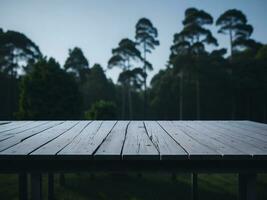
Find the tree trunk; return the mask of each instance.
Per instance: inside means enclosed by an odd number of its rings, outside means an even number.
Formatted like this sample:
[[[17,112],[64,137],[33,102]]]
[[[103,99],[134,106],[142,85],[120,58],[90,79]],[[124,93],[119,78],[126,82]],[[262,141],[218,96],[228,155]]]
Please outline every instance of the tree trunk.
[[[182,120],[183,120],[183,94],[184,96],[183,91],[183,75],[184,77],[183,71],[181,71],[180,76],[180,83],[179,98],[179,119]]]
[[[129,106],[129,117],[131,121],[132,119],[132,100],[131,91],[130,84],[128,88],[128,92]]]
[[[267,114],[266,111],[267,113],[267,108],[266,101],[264,101],[263,110],[263,122],[266,123],[267,123]]]
[[[65,175],[62,173],[60,173],[59,176],[59,180],[60,186],[64,187],[65,185]]]
[[[124,121],[125,117],[125,104],[126,100],[125,102],[126,98],[126,94],[125,85],[123,85],[122,88],[122,116],[121,116]]]
[[[200,82],[197,76],[196,83],[196,116],[197,120],[200,120]]]
[[[232,81],[233,89],[232,87],[231,100],[232,109],[231,112],[231,119],[234,120],[235,120],[236,116],[236,105],[235,90],[235,82],[233,81],[234,79],[233,70],[232,65],[230,71],[230,76]]]
[[[146,113],[147,97],[146,91],[147,89],[147,85],[146,81],[147,83],[146,68],[146,42],[144,42],[144,68],[143,70],[145,74],[143,75],[145,75],[144,78],[144,96],[143,111],[143,118],[146,119]]]
[[[233,52],[233,40],[232,31],[230,27],[229,31],[230,41],[230,57],[232,60]]]
[[[251,118],[250,113],[250,106],[251,102],[250,97],[249,95],[247,98],[247,120],[250,120],[250,116]]]

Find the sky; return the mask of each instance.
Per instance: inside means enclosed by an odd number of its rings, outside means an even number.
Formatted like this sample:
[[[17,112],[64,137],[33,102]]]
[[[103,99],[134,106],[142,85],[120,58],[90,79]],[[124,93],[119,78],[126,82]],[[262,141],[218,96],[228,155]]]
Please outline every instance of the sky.
[[[254,32],[252,38],[263,43],[267,43],[267,0],[48,0],[44,1],[32,0],[0,0],[0,27],[5,30],[14,30],[23,33],[38,45],[43,54],[49,57],[54,57],[62,66],[68,55],[68,49],[75,47],[80,47],[83,51],[91,66],[95,63],[101,64],[104,69],[107,69],[107,63],[111,55],[111,50],[116,47],[121,39],[126,38],[134,39],[135,33],[135,25],[138,20],[143,17],[149,18],[158,30],[160,45],[148,56],[148,60],[153,64],[154,70],[149,73],[149,80],[161,69],[166,68],[166,64],[169,56],[174,33],[181,31],[184,12],[187,8],[192,7],[204,10],[212,15],[216,21],[217,17],[228,9],[238,8],[247,15],[248,23],[252,24],[254,28]],[[229,38],[225,35],[217,34],[218,27],[213,24],[210,28],[218,40],[220,47],[229,48]],[[117,78],[120,71],[119,69],[107,70],[107,76],[117,83]]]

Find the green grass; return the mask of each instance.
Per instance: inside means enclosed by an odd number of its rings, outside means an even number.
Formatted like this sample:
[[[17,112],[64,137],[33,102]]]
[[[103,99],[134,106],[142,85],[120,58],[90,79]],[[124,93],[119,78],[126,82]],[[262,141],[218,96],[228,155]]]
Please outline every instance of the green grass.
[[[163,173],[143,173],[141,177],[136,173],[121,174],[107,173],[95,173],[93,177],[88,173],[81,173],[79,174],[66,174],[66,185],[63,187],[60,186],[58,176],[55,177],[55,193],[56,199],[75,200],[161,200],[159,199],[169,200],[180,199],[178,200],[190,199],[190,174],[177,174],[176,180],[173,179],[171,174]],[[199,174],[199,200],[236,200],[238,188],[237,185],[237,175],[233,174]],[[13,200],[18,199],[18,178],[16,174],[8,175],[0,174],[0,200]],[[267,174],[258,174],[257,184],[258,200],[267,200]],[[47,178],[46,174],[43,178],[43,191],[44,199],[47,199]]]

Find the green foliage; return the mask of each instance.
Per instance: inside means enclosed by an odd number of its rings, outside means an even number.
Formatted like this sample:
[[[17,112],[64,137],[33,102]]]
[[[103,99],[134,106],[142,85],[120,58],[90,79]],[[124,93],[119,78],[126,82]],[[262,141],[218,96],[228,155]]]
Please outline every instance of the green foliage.
[[[116,119],[116,107],[114,103],[112,102],[100,100],[94,103],[89,111],[85,112],[85,119],[102,120],[107,120]]]
[[[90,70],[89,74],[86,77],[85,81],[80,85],[80,89],[83,95],[83,110],[87,110],[95,103],[100,100],[111,101],[115,101],[115,96],[116,94],[115,87],[112,81],[106,77],[105,73],[101,66],[99,64],[95,64]]]
[[[76,119],[80,117],[81,111],[81,99],[77,85],[73,77],[60,68],[59,64],[55,60],[51,58],[48,61],[44,58],[34,65],[32,66],[32,70],[26,75],[22,78],[21,85],[21,91],[20,96],[18,117],[21,119],[50,119],[48,120],[57,119]]]
[[[258,121],[267,122],[267,70],[266,65],[267,59],[266,46],[252,39],[253,27],[247,21],[245,14],[238,10],[234,9],[226,11],[217,19],[216,24],[219,28],[219,33],[229,34],[235,56],[227,56],[225,48],[208,50],[205,46],[212,45],[217,45],[217,40],[212,34],[208,27],[213,24],[213,17],[205,11],[194,8],[190,8],[185,11],[182,30],[174,35],[173,42],[167,68],[160,70],[152,79],[150,86],[146,88],[147,69],[152,71],[153,67],[146,57],[146,53],[151,53],[159,43],[157,30],[150,20],[142,17],[136,24],[135,41],[125,38],[120,41],[117,47],[112,50],[112,55],[108,63],[108,69],[118,66],[121,70],[118,80],[118,84],[114,84],[111,80],[106,77],[106,72],[98,63],[89,69],[89,63],[80,48],[76,47],[70,51],[62,70],[56,60],[43,58],[38,46],[23,34],[13,31],[4,31],[0,28],[0,97],[1,101],[0,108],[0,118],[4,120],[14,119],[14,112],[20,119],[77,119],[83,116],[86,110],[86,117],[92,119],[167,119],[248,119]],[[16,73],[24,67],[24,74]]]
[[[42,55],[37,45],[31,41],[28,37],[21,33],[14,31],[8,31],[4,32],[0,27],[0,72],[2,72],[15,76],[16,74],[16,70],[17,70],[21,67],[23,67],[25,71],[30,70],[28,63],[33,63],[35,62],[42,57]]]
[[[133,65],[132,64],[133,61],[141,61],[142,59],[140,51],[138,50],[136,46],[137,44],[128,38],[120,40],[118,48],[112,49],[112,56],[108,62],[108,68],[110,69],[114,67],[118,67],[122,68],[122,72],[119,76],[119,82],[122,83],[123,87],[121,95],[122,95],[122,107],[121,112],[122,112],[121,116],[124,120],[126,117],[126,113],[128,110],[128,118],[131,119],[133,111],[132,106],[132,90],[137,88],[132,87],[139,85],[135,83],[141,82],[138,79],[140,74],[138,69],[136,70],[134,69],[132,70]],[[128,104],[126,104],[126,98],[128,98]]]
[[[142,49],[143,53],[142,62],[143,60],[143,72],[139,73],[143,79],[143,83],[138,80],[138,73],[133,82],[138,83],[134,85],[139,85],[139,81],[140,83],[140,88],[143,84],[144,85],[144,98],[143,113],[143,117],[146,118],[147,102],[147,74],[147,69],[149,70],[153,70],[153,66],[152,65],[147,59],[146,54],[148,53],[152,53],[152,50],[156,48],[154,47],[160,45],[159,40],[157,40],[158,34],[158,32],[156,28],[155,28],[150,20],[146,18],[142,18],[137,22],[136,27],[136,33],[135,38],[140,48]],[[137,71],[139,71],[138,68]]]
[[[216,22],[216,25],[220,27],[219,28],[218,32],[224,34],[229,34],[230,38],[231,51],[231,55],[234,51],[238,51],[240,47],[241,48],[249,48],[255,46],[255,41],[249,38],[253,32],[253,28],[251,24],[247,24],[247,19],[245,15],[242,11],[235,9],[231,9],[226,11],[221,15],[220,15]]]
[[[66,61],[64,65],[64,69],[68,72],[72,73],[79,81],[84,81],[89,71],[89,65],[88,61],[84,55],[81,49],[77,47],[73,48],[75,49],[69,49],[69,56]]]
[[[19,80],[12,76],[2,72],[0,72],[0,116],[0,120],[10,120],[14,119],[14,113],[17,112],[18,108],[19,84]]]
[[[131,68],[131,63],[129,63],[133,60],[139,60],[141,59],[141,55],[140,51],[136,48],[136,43],[131,40],[127,38],[123,39],[119,42],[119,46],[116,48],[112,49],[112,53],[113,55],[108,62],[108,68],[119,67],[123,69],[123,70],[127,70]]]
[[[199,10],[195,8],[188,8],[185,12],[185,18],[183,21],[184,29],[178,33],[174,34],[173,44],[171,47],[171,53],[169,63],[172,64],[176,56],[183,56],[188,54],[197,55],[206,53],[205,50],[205,45],[213,45],[218,46],[216,38],[212,35],[211,31],[204,26],[213,24],[213,20],[212,16],[203,10]]]

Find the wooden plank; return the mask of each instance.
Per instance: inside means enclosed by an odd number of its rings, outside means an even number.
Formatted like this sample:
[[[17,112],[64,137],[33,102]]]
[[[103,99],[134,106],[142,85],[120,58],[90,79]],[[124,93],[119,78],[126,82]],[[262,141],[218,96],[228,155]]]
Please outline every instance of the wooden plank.
[[[160,159],[159,153],[147,134],[144,124],[142,121],[131,121],[128,127],[126,135],[125,143],[123,147],[122,156],[123,159]]]
[[[261,123],[253,121],[245,121],[248,125],[252,125],[253,126],[264,130],[267,131],[267,124],[265,123]]]
[[[26,139],[31,137],[42,132],[59,124],[63,122],[57,121],[52,121],[50,122],[44,123],[39,125],[39,126],[33,128],[20,133],[21,134],[16,134],[13,136],[5,140],[0,142],[0,151],[2,151],[11,147],[19,143],[20,143]]]
[[[1,135],[5,132],[19,128],[20,128],[26,125],[35,122],[33,121],[19,121],[17,122],[13,122],[9,124],[3,125],[0,126],[0,135]]]
[[[94,155],[95,158],[100,159],[114,159],[118,160],[121,159],[121,153],[125,139],[127,129],[129,122],[130,121],[118,121],[105,140],[101,145]]]
[[[212,131],[212,134],[221,141],[224,142],[228,143],[228,145],[234,146],[241,151],[246,153],[252,156],[257,155],[262,155],[266,154],[265,151],[265,149],[263,145],[267,145],[266,144],[265,142],[261,143],[257,141],[254,141],[257,143],[253,143],[253,139],[252,138],[244,137],[243,137],[232,132],[228,130],[218,127],[214,126],[213,123],[212,123],[208,121],[202,122],[204,121],[199,121],[195,123],[197,123],[204,128],[204,127],[209,130]]]
[[[11,123],[11,121],[0,121],[0,125],[3,125]]]
[[[224,157],[234,157],[242,155],[244,155],[248,156],[248,154],[239,150],[232,146],[227,145],[225,145],[229,143],[223,142],[210,136],[212,134],[209,132],[207,133],[202,129],[200,127],[196,128],[194,126],[195,122],[191,121],[183,122],[185,121],[176,121],[174,122],[173,122],[176,126],[189,136],[202,143],[203,144],[205,144],[210,148],[218,152]]]
[[[1,133],[3,128],[7,128],[11,127],[11,128],[15,126],[23,123],[27,123],[27,121],[11,121],[7,123],[3,122],[5,121],[0,121],[0,126],[1,124],[0,129],[0,131]]]
[[[228,121],[225,123],[229,123],[232,126],[242,129],[244,129],[253,133],[254,135],[255,133],[261,135],[265,137],[267,137],[267,129],[265,130],[259,127],[248,124],[246,121]]]
[[[247,152],[247,148],[238,149],[236,142],[232,142],[233,138],[234,140],[236,138],[226,136],[222,134],[216,130],[207,128],[198,122],[194,121],[186,121],[188,122],[184,122],[187,126],[195,130],[196,134],[206,138],[207,145],[209,143],[214,143],[212,144],[218,145],[218,151],[222,153],[224,157],[228,158],[233,157],[243,158],[247,158],[251,156],[250,152]],[[243,145],[245,146],[248,144],[244,143]],[[226,154],[225,152],[224,148],[225,150],[226,148]],[[212,139],[211,141],[209,140]],[[216,141],[215,143],[213,142]]]
[[[87,158],[91,158],[96,150],[105,139],[112,129],[116,123],[116,121],[95,121],[92,123],[83,130],[81,134],[77,137],[67,146],[58,153],[58,155],[85,155],[89,157]]]
[[[26,131],[30,130],[43,124],[45,124],[49,122],[47,121],[36,121],[32,123],[28,123],[19,127],[18,128],[7,131],[1,133],[0,137],[0,141],[2,141],[8,138],[12,137],[17,134],[20,134]]]
[[[179,128],[169,121],[158,121],[158,122],[167,133],[178,143],[188,152],[190,159],[199,159],[199,158],[203,159],[207,158],[208,159],[213,159],[220,158],[222,157],[220,153],[212,149],[205,144],[202,143],[188,135]]]
[[[241,141],[245,143],[245,144],[249,144],[257,148],[262,150],[263,152],[267,147],[267,143],[258,139],[253,138],[244,136],[239,134],[238,132],[233,132],[228,130],[230,129],[225,129],[214,125],[212,122],[209,121],[201,122],[202,121],[196,123],[201,123],[204,127],[208,126],[208,128],[216,131],[217,132],[219,131],[222,135],[223,137],[228,138],[230,138],[229,137],[238,141]]]
[[[77,125],[70,129],[66,131],[66,132],[50,142],[44,145],[35,151],[30,154],[32,155],[55,155],[60,151],[74,140],[74,138],[78,136],[84,129],[87,125],[91,123],[91,121],[79,121]]]
[[[36,150],[42,146],[63,134],[67,131],[75,126],[78,122],[76,121],[67,121],[65,122],[60,124],[41,132],[27,139],[26,139],[12,147],[7,149],[4,151],[0,152],[0,154],[13,155],[11,154],[20,155],[27,155]]]
[[[230,124],[226,122],[220,121],[222,122],[218,121],[211,121],[213,122],[209,122],[214,124],[214,126],[218,127],[223,128],[231,132],[231,133],[235,133],[240,135],[240,137],[246,137],[253,138],[258,140],[260,141],[258,142],[263,141],[267,142],[267,136],[266,136],[259,134],[256,133],[245,129],[241,129],[233,126]]]
[[[145,127],[147,131],[147,133],[150,139],[153,143],[159,152],[161,159],[184,159],[188,158],[188,155],[186,151],[172,138],[161,128],[157,122],[153,121],[145,121]]]

